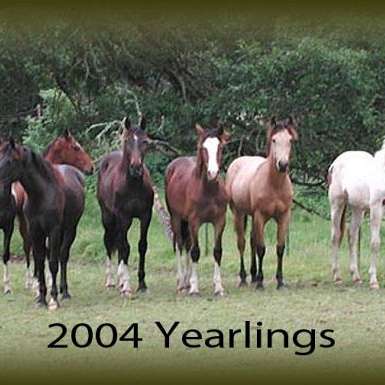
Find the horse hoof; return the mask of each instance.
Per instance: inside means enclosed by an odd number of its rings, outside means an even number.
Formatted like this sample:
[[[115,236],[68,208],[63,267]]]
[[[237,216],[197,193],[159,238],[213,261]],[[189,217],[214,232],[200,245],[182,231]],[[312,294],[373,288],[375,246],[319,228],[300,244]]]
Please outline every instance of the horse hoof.
[[[62,300],[67,300],[72,298],[72,297],[68,292],[66,293],[65,293],[61,296]]]
[[[245,278],[244,280],[242,280],[238,281],[237,286],[238,288],[247,287],[248,285],[247,281],[246,280]]]
[[[45,308],[47,307],[47,303],[46,300],[41,299],[37,299],[35,304],[36,308]]]
[[[200,293],[197,291],[192,291],[194,292],[189,292],[189,296],[193,298],[198,298],[200,297]]]
[[[341,286],[343,283],[343,281],[341,277],[336,277],[338,278],[335,278],[334,282],[336,286]]]
[[[145,286],[139,286],[136,291],[136,292],[141,293],[143,294],[147,292],[147,287]]]
[[[287,290],[288,288],[286,284],[284,283],[279,283],[277,286],[277,290]]]
[[[264,287],[263,282],[256,282],[256,290],[264,290]]]
[[[4,291],[4,295],[8,295],[12,293],[11,289],[9,288],[5,288]]]
[[[58,309],[59,305],[59,304],[56,299],[55,301],[53,298],[51,298],[48,305],[48,310],[50,311],[54,311]]]
[[[224,297],[224,291],[223,289],[215,292],[214,291],[214,295],[217,299],[218,298]]]
[[[362,280],[360,278],[357,278],[353,279],[353,284],[357,286],[360,286],[362,284]]]
[[[370,284],[370,289],[374,290],[378,290],[379,289],[379,285],[378,282],[374,282]]]
[[[115,285],[113,283],[109,283],[107,284],[106,282],[105,287],[107,289],[111,289],[115,288]]]
[[[133,298],[132,297],[132,291],[130,290],[124,290],[120,292],[121,297],[129,299]]]

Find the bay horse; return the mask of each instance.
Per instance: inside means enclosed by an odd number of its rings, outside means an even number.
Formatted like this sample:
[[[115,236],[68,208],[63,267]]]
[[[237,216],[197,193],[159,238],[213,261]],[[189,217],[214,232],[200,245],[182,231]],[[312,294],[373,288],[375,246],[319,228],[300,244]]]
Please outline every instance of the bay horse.
[[[233,161],[229,166],[226,177],[226,187],[230,200],[230,207],[233,213],[235,229],[237,236],[237,245],[240,255],[240,278],[239,287],[247,284],[244,262],[245,238],[245,232],[247,216],[252,216],[252,228],[250,237],[251,255],[251,267],[250,271],[252,283],[256,283],[256,288],[263,288],[263,259],[265,254],[264,229],[267,222],[272,218],[277,222],[277,267],[276,276],[278,289],[284,286],[283,273],[283,258],[285,246],[285,239],[289,225],[293,194],[293,188],[288,172],[292,143],[299,138],[292,117],[282,121],[277,121],[272,117],[267,132],[267,157],[253,156],[242,156]],[[258,271],[256,263],[256,253],[258,257]]]
[[[130,245],[127,239],[127,234],[134,218],[138,218],[140,222],[140,239],[138,244],[139,260],[138,279],[139,283],[137,291],[145,292],[147,288],[145,281],[145,257],[148,245],[147,239],[149,226],[151,221],[154,196],[150,174],[144,163],[144,158],[151,140],[145,130],[147,121],[142,116],[139,127],[133,126],[127,117],[122,120],[122,151],[114,151],[103,158],[100,165],[97,184],[97,197],[101,211],[102,221],[104,228],[104,242],[107,253],[106,278],[106,288],[113,287],[112,268],[111,258],[116,250],[118,254],[118,286],[122,296],[130,297],[132,293],[129,280],[128,263],[130,252]]]
[[[219,175],[222,158],[223,146],[228,142],[230,135],[220,126],[208,129],[203,128],[197,123],[196,130],[198,136],[196,157],[178,157],[168,165],[165,175],[165,185],[166,201],[171,219],[171,225],[174,235],[174,251],[177,251],[177,291],[182,292],[189,289],[189,295],[198,295],[199,291],[197,267],[200,256],[200,252],[198,235],[200,226],[204,223],[213,223],[215,233],[214,258],[214,294],[220,296],[224,294],[220,270],[222,255],[222,237],[226,222],[226,212],[228,200],[223,181]],[[187,252],[184,267],[182,259],[183,248]],[[192,261],[192,266],[190,266],[190,256]]]
[[[16,213],[16,203],[14,198],[11,192],[11,180],[5,180],[0,182],[0,229],[3,230],[4,237],[3,242],[4,243],[3,250],[3,255],[2,255],[4,267],[4,274],[3,278],[4,284],[4,293],[6,294],[11,292],[10,279],[9,275],[8,264],[10,257],[10,244],[13,232]],[[0,150],[4,144],[4,140],[0,137]]]
[[[78,169],[85,174],[93,174],[94,167],[92,159],[67,128],[63,133],[63,134],[57,137],[50,143],[48,145],[42,154],[43,158],[54,164],[65,164],[70,165]],[[31,241],[29,236],[27,224],[23,209],[27,199],[27,194],[19,181],[12,184],[12,193],[16,202],[17,217],[19,224],[19,229],[23,242],[23,247],[26,258],[26,263],[27,267],[25,287],[30,289],[32,285],[32,274],[30,268]],[[37,282],[36,270],[35,268],[34,276]],[[70,296],[67,293],[66,297]]]
[[[343,153],[336,158],[328,169],[328,193],[331,211],[332,268],[333,279],[337,285],[342,282],[338,257],[338,253],[344,231],[345,213],[349,205],[352,213],[348,239],[349,243],[350,265],[350,271],[353,282],[358,284],[362,283],[358,265],[358,234],[365,211],[369,211],[370,215],[371,243],[371,261],[369,271],[371,289],[379,289],[376,266],[380,245],[380,230],[383,211],[383,202],[385,198],[385,142],[381,149],[374,156],[367,152],[361,151],[348,151]]]
[[[59,305],[56,279],[60,264],[60,290],[65,298],[69,297],[66,271],[70,248],[75,238],[77,225],[84,210],[84,183],[83,176],[80,171],[70,165],[54,165],[27,147],[18,145],[12,138],[0,148],[0,182],[14,182],[18,180],[26,191],[28,198],[24,206],[24,212],[28,223],[28,227],[39,284],[39,295],[36,303],[41,306],[47,306],[46,297],[47,290],[44,271],[46,256],[48,259],[52,282],[49,305],[49,309],[55,310]]]

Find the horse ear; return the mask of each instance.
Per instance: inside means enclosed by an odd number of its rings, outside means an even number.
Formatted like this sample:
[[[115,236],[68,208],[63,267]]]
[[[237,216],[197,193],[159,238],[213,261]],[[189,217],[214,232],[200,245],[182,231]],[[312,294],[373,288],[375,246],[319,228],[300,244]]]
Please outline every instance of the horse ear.
[[[122,138],[125,139],[127,138],[131,130],[131,121],[126,117],[125,116],[121,123],[122,129]]]
[[[198,136],[202,136],[203,135],[205,131],[203,127],[200,124],[196,123],[195,128],[196,132]]]
[[[141,130],[145,131],[147,123],[147,121],[144,115],[143,114],[140,120],[140,124],[139,125]]]
[[[16,144],[15,141],[13,137],[10,137],[9,140],[9,144],[11,148],[11,149],[15,149],[16,148]]]
[[[289,133],[291,134],[293,140],[296,141],[298,140],[298,133],[295,127],[293,126],[292,125],[289,129]]]
[[[68,128],[66,129],[65,129],[63,134],[64,138],[69,139],[71,136],[70,130]]]
[[[220,136],[220,140],[222,144],[227,144],[229,141],[231,137],[231,134],[225,130],[224,130],[222,126],[222,134]]]
[[[276,121],[276,117],[274,116],[272,116],[270,120],[270,127],[273,129],[275,129],[277,125]]]

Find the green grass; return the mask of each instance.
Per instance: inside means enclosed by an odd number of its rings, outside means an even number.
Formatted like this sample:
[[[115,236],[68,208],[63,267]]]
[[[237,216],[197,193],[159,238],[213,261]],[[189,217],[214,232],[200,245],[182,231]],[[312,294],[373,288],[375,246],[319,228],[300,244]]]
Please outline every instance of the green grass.
[[[27,364],[38,368],[44,366],[46,376],[58,366],[62,369],[87,368],[95,371],[123,366],[133,376],[139,374],[133,370],[142,367],[163,370],[184,366],[197,372],[214,367],[224,373],[228,370],[244,370],[247,374],[272,364],[302,370],[312,368],[328,373],[332,367],[335,372],[341,362],[353,371],[360,367],[357,376],[374,367],[381,367],[385,341],[382,336],[385,300],[384,289],[374,292],[368,289],[368,230],[365,222],[363,235],[361,269],[364,280],[362,287],[354,287],[350,281],[346,246],[342,248],[341,259],[345,281],[342,287],[335,287],[331,280],[329,257],[329,222],[295,209],[290,229],[290,253],[285,258],[285,276],[289,289],[277,292],[273,279],[276,263],[274,239],[275,225],[269,225],[266,232],[267,253],[265,259],[266,290],[257,292],[251,287],[238,289],[236,285],[239,263],[230,213],[224,237],[223,278],[226,294],[224,298],[215,299],[212,292],[213,257],[204,255],[204,231],[201,231],[202,256],[200,263],[200,279],[201,297],[197,298],[176,295],[175,257],[155,214],[149,232],[149,248],[146,265],[148,292],[129,301],[121,299],[116,290],[104,290],[104,262],[105,258],[99,212],[94,195],[88,194],[86,213],[80,224],[77,238],[73,248],[69,269],[69,284],[73,299],[63,303],[59,311],[51,312],[34,308],[32,294],[24,289],[24,264],[11,264],[12,295],[0,296],[0,371],[6,370],[16,372]],[[331,349],[316,348],[315,353],[305,358],[294,355],[296,348],[283,349],[278,341],[275,349],[245,349],[240,345],[235,349],[186,349],[177,338],[169,351],[162,348],[162,338],[153,323],[158,320],[168,325],[177,320],[181,322],[180,330],[193,327],[204,331],[210,328],[228,329],[241,327],[246,320],[263,322],[263,328],[284,328],[291,332],[302,328],[335,329],[336,346]],[[122,333],[130,322],[139,322],[141,336],[144,340],[139,350],[135,351],[128,344],[120,343],[108,351],[96,346],[84,349],[49,350],[46,345],[58,334],[47,327],[51,322],[62,322],[70,327],[80,322],[88,322],[95,327],[104,322],[112,322]],[[129,235],[132,249],[129,265],[132,284],[136,286],[138,228],[136,222]],[[379,259],[379,283],[384,284],[384,262]],[[13,252],[21,252],[19,237],[16,233],[13,244]],[[383,241],[381,256],[385,250]],[[175,334],[180,338],[179,328]],[[249,251],[246,260],[249,266]],[[213,235],[210,228],[209,239]]]

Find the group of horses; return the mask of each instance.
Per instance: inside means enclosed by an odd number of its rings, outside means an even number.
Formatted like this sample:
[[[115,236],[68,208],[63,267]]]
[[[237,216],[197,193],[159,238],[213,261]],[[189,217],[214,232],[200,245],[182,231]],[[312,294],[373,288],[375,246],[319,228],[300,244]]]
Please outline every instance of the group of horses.
[[[270,119],[267,131],[267,156],[242,156],[234,160],[228,168],[225,180],[220,176],[223,150],[231,135],[218,122],[208,129],[196,124],[197,143],[196,156],[175,158],[165,170],[165,196],[173,236],[174,250],[177,254],[177,291],[199,295],[198,265],[200,252],[198,232],[203,223],[211,223],[214,228],[214,294],[221,297],[224,293],[221,276],[222,238],[226,222],[226,213],[228,204],[233,214],[240,260],[239,286],[248,285],[244,259],[247,218],[251,217],[250,247],[251,251],[250,277],[256,288],[263,288],[263,261],[265,253],[264,230],[266,224],[271,218],[277,222],[277,268],[276,272],[277,288],[282,288],[285,284],[283,277],[283,259],[293,197],[293,188],[288,172],[292,145],[298,138],[295,121],[290,117],[283,120]],[[0,227],[4,232],[4,293],[11,291],[8,263],[10,258],[10,243],[16,217],[18,218],[27,264],[26,287],[30,288],[37,281],[37,304],[47,307],[47,290],[44,261],[48,260],[51,285],[49,308],[56,309],[59,305],[58,298],[57,275],[60,269],[60,291],[63,299],[70,298],[67,280],[67,264],[79,221],[84,211],[85,193],[83,173],[93,173],[94,167],[92,159],[70,133],[67,131],[52,142],[41,155],[11,139],[0,141]],[[145,261],[148,231],[151,220],[154,200],[154,189],[144,158],[152,142],[146,131],[146,121],[143,116],[137,127],[127,118],[122,119],[122,148],[107,155],[101,160],[98,169],[97,194],[104,231],[104,244],[107,252],[106,287],[115,287],[111,258],[114,253],[118,254],[117,286],[123,296],[132,296],[128,265],[130,245],[126,236],[135,217],[140,220],[138,291],[145,291]],[[379,233],[385,189],[385,147],[374,156],[361,151],[349,151],[339,156],[329,168],[328,179],[332,218],[332,251],[334,280],[341,283],[337,254],[343,232],[344,215],[348,204],[352,207],[352,218],[349,239],[351,262],[350,268],[354,282],[361,282],[357,264],[357,235],[364,211],[370,210],[372,237],[372,259],[369,272],[371,288],[378,288],[376,273],[376,261],[379,250]],[[32,248],[35,272],[30,272],[30,256]]]

